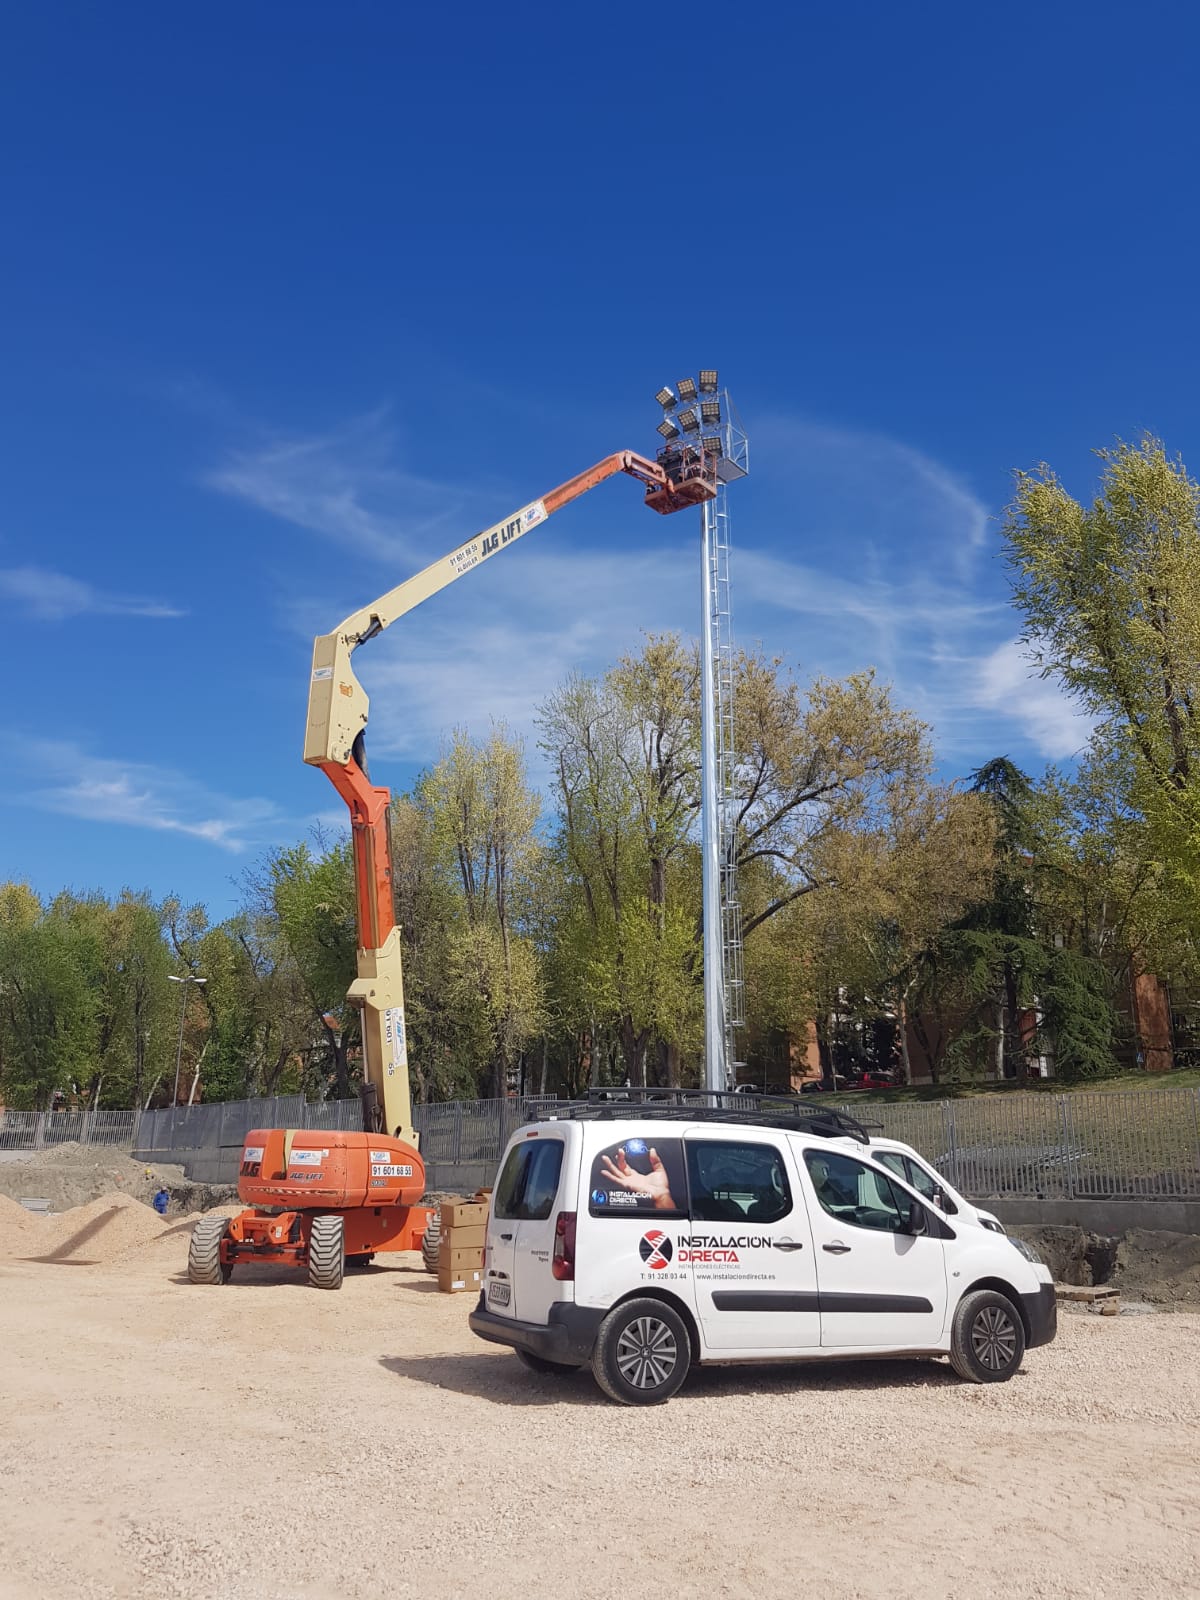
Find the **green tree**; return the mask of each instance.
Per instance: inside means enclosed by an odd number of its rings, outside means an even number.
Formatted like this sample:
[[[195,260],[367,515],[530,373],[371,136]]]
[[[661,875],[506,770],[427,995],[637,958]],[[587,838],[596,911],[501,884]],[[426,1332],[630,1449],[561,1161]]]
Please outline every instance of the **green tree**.
[[[21,915],[0,923],[0,1085],[5,1103],[17,1108],[47,1110],[56,1092],[67,1091],[90,1070],[96,1047],[96,995],[87,980],[85,956],[79,935],[62,921],[44,917],[32,923]]]
[[[1025,618],[1025,638],[1033,655],[1100,723],[1106,743],[1128,757],[1132,773],[1132,798],[1148,824],[1167,871],[1186,885],[1186,903],[1196,928],[1195,891],[1200,885],[1200,490],[1179,459],[1169,459],[1160,440],[1149,437],[1097,453],[1103,465],[1100,492],[1089,507],[1071,497],[1048,466],[1017,475],[1016,494],[1003,526],[1016,603]]]
[[[462,730],[456,731],[440,761],[419,781],[416,794],[430,821],[430,835],[441,870],[455,886],[458,914],[452,927],[446,978],[459,1014],[486,1048],[492,1095],[503,1096],[525,1043],[533,1036],[542,1021],[542,982],[537,950],[522,933],[521,914],[525,890],[540,854],[535,832],[539,811],[538,798],[527,782],[522,747],[498,726],[485,743],[474,743]]]

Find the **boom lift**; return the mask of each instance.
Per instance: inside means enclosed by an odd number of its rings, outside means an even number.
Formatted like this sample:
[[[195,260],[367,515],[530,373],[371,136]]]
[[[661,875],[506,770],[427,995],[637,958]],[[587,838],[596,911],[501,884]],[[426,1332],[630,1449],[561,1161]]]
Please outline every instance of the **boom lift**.
[[[663,515],[698,504],[716,495],[718,458],[698,445],[660,451],[656,463],[631,452],[617,452],[478,535],[355,613],[314,643],[303,760],[324,770],[350,811],[358,934],[357,975],[346,996],[362,1016],[362,1133],[256,1129],[245,1136],[238,1193],[249,1208],[232,1218],[206,1218],[196,1226],[189,1251],[189,1280],[204,1283],[228,1282],[236,1262],[271,1261],[306,1267],[312,1285],[339,1288],[346,1263],[367,1264],[376,1252],[420,1248],[431,1212],[420,1206],[426,1179],[412,1118],[399,925],[395,923],[388,827],[390,792],[369,779],[365,751],[368,699],[352,668],[352,653],[414,607],[502,551],[570,502],[619,472],[644,484],[646,504]]]

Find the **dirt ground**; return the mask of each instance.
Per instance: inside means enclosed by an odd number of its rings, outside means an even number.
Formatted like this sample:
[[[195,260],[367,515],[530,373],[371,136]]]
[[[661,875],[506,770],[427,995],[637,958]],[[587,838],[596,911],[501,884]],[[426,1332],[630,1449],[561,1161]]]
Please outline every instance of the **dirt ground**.
[[[183,1277],[190,1220],[166,1222],[129,1203],[95,1202],[69,1218],[29,1218],[0,1202],[0,1591],[5,1600],[372,1600],[394,1597],[723,1597],[818,1593],[831,1600],[877,1597],[1200,1597],[1200,1475],[1194,1433],[1200,1409],[1200,1316],[1063,1316],[1058,1343],[1028,1356],[1021,1374],[1006,1386],[966,1387],[934,1361],[705,1370],[667,1407],[638,1411],[604,1402],[588,1375],[540,1380],[466,1329],[470,1296],[441,1296],[413,1255],[349,1276],[341,1293],[321,1293],[276,1268],[249,1271],[225,1288],[190,1287]]]

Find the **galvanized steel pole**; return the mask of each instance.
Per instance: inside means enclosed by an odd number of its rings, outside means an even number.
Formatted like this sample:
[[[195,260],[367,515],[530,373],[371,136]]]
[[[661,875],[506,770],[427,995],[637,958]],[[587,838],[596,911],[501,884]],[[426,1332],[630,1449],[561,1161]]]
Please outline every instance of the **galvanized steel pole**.
[[[724,955],[719,851],[721,826],[716,755],[716,693],[713,645],[715,596],[714,569],[715,521],[715,499],[702,504],[702,621],[701,632],[702,770],[702,877],[705,1038],[705,1089],[723,1091],[729,1087],[726,1049]]]

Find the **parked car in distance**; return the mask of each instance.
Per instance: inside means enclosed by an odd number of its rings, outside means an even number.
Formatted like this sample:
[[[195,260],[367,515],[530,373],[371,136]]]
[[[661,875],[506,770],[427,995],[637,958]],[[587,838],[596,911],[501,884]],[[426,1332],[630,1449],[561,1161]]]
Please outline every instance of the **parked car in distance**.
[[[799,1092],[804,1095],[839,1093],[844,1091],[849,1085],[850,1081],[845,1075],[839,1074],[806,1081],[802,1084]]]
[[[901,1086],[902,1081],[899,1074],[890,1070],[870,1068],[850,1076],[845,1083],[845,1088],[852,1091],[858,1091],[872,1089],[889,1089]]]

